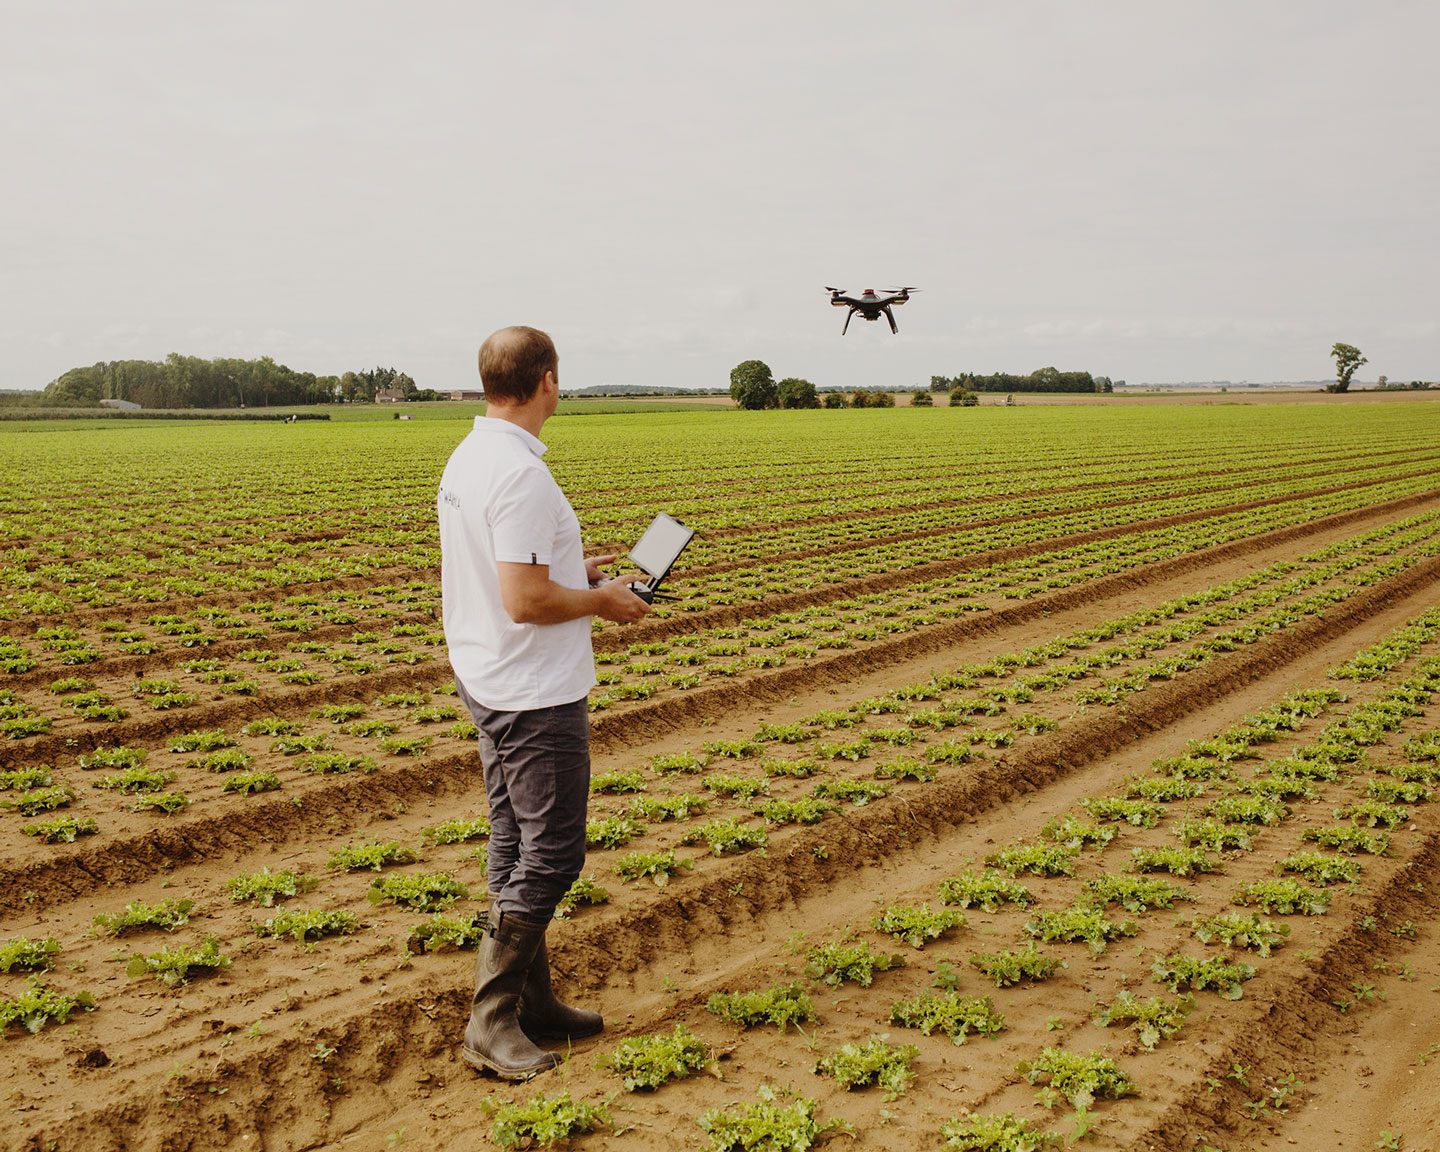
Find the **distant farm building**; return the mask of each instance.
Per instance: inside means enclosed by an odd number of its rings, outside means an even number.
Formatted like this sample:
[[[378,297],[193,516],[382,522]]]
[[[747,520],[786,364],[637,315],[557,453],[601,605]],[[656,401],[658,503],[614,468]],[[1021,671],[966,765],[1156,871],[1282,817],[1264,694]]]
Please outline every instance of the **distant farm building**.
[[[391,388],[379,389],[375,392],[374,399],[374,403],[400,403],[405,401],[406,397],[403,390]]]
[[[479,401],[484,399],[483,391],[477,390],[452,390],[445,393],[448,399],[454,401]]]

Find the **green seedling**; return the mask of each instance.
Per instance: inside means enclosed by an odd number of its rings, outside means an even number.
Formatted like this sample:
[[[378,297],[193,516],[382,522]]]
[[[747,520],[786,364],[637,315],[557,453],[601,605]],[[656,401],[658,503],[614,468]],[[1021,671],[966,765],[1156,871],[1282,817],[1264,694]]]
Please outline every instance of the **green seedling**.
[[[767,800],[752,810],[769,824],[813,824],[839,811],[840,807],[835,803],[810,797],[802,797],[795,800]]]
[[[627,817],[612,817],[586,822],[586,846],[610,849],[621,847],[637,836],[642,835],[644,830],[639,824]]]
[[[1100,909],[1082,905],[1056,911],[1041,911],[1023,926],[1028,934],[1046,942],[1085,942],[1094,956],[1104,952],[1108,942],[1124,936],[1134,936],[1138,930],[1134,922],[1127,920],[1116,923],[1108,919]]]
[[[614,872],[624,880],[633,881],[648,877],[661,888],[682,869],[690,869],[694,865],[689,861],[677,861],[674,849],[656,853],[632,852],[616,861],[613,867]]]
[[[1040,876],[1072,876],[1079,850],[1068,846],[1053,844],[1027,844],[1007,847],[987,857],[984,863],[1007,873],[1012,877],[1022,873],[1029,873]]]
[[[915,1045],[892,1046],[881,1039],[872,1039],[864,1043],[847,1043],[816,1063],[814,1070],[816,1074],[828,1076],[850,1091],[874,1085],[882,1086],[886,1101],[898,1100],[914,1080],[913,1064],[920,1054]]]
[[[660,821],[683,820],[694,814],[702,814],[708,809],[709,799],[695,794],[683,793],[664,797],[654,797],[636,796],[631,801],[627,814],[631,819]]]
[[[820,771],[820,764],[812,758],[800,758],[791,760],[765,759],[761,761],[761,768],[769,777],[808,778]]]
[[[1122,990],[1109,1006],[1102,1005],[1097,1009],[1094,1020],[1098,1026],[1108,1027],[1114,1024],[1130,1023],[1144,1049],[1151,1052],[1162,1039],[1168,1039],[1179,1033],[1194,1002],[1192,996],[1187,994],[1172,1002],[1158,996],[1139,1001],[1129,990]]]
[[[805,972],[807,977],[822,981],[829,986],[839,986],[848,981],[867,987],[871,986],[875,974],[906,964],[902,955],[876,953],[866,941],[840,941],[816,947],[807,953]]]
[[[768,835],[763,826],[753,826],[743,825],[733,818],[726,817],[713,820],[685,835],[681,842],[688,845],[703,841],[707,844],[712,855],[718,856],[766,847]]]
[[[593,776],[590,785],[590,792],[596,794],[618,794],[643,792],[648,788],[643,773],[636,770],[631,772],[613,771]]]
[[[927,942],[937,939],[953,929],[965,925],[965,918],[963,913],[944,907],[932,910],[928,902],[917,906],[892,905],[872,920],[872,925],[876,930],[887,934],[898,941],[902,941],[917,949],[923,948]]]
[[[965,908],[973,906],[987,912],[994,912],[1008,902],[1024,908],[1032,902],[1033,896],[1024,885],[993,870],[986,870],[983,874],[968,870],[942,882],[939,891],[941,902]]]
[[[374,842],[345,846],[332,852],[328,863],[331,869],[353,871],[368,869],[379,872],[386,866],[413,863],[419,858],[414,850],[393,842]]]
[[[1048,822],[1041,831],[1041,836],[1066,848],[1078,850],[1088,846],[1103,847],[1115,839],[1116,831],[1112,828],[1090,823],[1068,814],[1063,820]]]
[[[80,836],[97,834],[98,826],[94,818],[65,815],[46,821],[40,821],[27,824],[21,829],[24,833],[38,838],[45,843],[72,843]]]
[[[1015,952],[1005,950],[992,954],[974,954],[969,959],[969,963],[989,979],[993,980],[998,989],[1022,983],[1040,982],[1049,978],[1058,970],[1066,966],[1065,961],[1040,954],[1031,940],[1023,951]]]
[[[92,1011],[96,1006],[95,997],[86,990],[73,994],[62,994],[49,989],[35,977],[30,977],[25,991],[14,997],[0,996],[0,1039],[7,1032],[10,1025],[18,1023],[30,1034],[36,1034],[49,1024],[64,1024],[75,1010]]]
[[[466,885],[443,873],[414,873],[410,874],[395,874],[374,878],[367,893],[367,898],[373,905],[387,901],[424,911],[446,908],[457,899],[470,896]]]
[[[1064,1049],[1045,1048],[1039,1057],[1018,1063],[1016,1071],[1033,1085],[1045,1080],[1052,1091],[1061,1094],[1077,1112],[1087,1111],[1098,1098],[1116,1099],[1134,1093],[1135,1085],[1112,1060],[1096,1052],[1084,1056]]]
[[[1130,867],[1137,872],[1154,872],[1163,871],[1179,877],[1188,877],[1196,874],[1214,872],[1219,867],[1202,847],[1162,847],[1132,849]]]
[[[555,915],[557,919],[566,919],[582,906],[596,906],[610,902],[610,892],[597,884],[593,876],[581,876],[575,880],[557,904]]]
[[[912,757],[902,757],[876,766],[874,774],[877,779],[892,780],[912,780],[924,783],[932,782],[938,778],[938,769],[936,765],[922,762]]]
[[[1176,953],[1156,959],[1151,970],[1155,978],[1175,992],[1187,989],[1194,991],[1213,989],[1225,999],[1238,1000],[1243,996],[1243,984],[1255,975],[1255,967],[1244,963],[1226,961],[1218,957],[1198,958]]]
[[[268,791],[279,790],[282,786],[279,778],[275,773],[266,771],[236,773],[225,780],[222,790],[226,792],[236,792],[247,795]]]
[[[940,1132],[946,1152],[1056,1152],[1063,1147],[1063,1138],[1053,1133],[1041,1131],[1029,1122],[1008,1113],[998,1114],[975,1115],[950,1120],[941,1125]]]
[[[573,1137],[591,1132],[601,1125],[614,1127],[606,1104],[590,1104],[571,1100],[568,1091],[555,1096],[538,1095],[525,1104],[507,1103],[496,1106],[493,1113],[492,1138],[499,1147],[509,1149],[540,1147],[553,1147],[562,1142],[568,1144]]]
[[[798,1097],[788,1104],[779,1104],[777,1094],[765,1084],[757,1092],[758,1102],[707,1111],[696,1121],[711,1139],[704,1152],[749,1152],[762,1149],[783,1150],[787,1152],[808,1152],[822,1136],[834,1129],[843,1127],[843,1122],[837,1120],[821,1125],[815,1119],[816,1101]]]
[[[199,949],[181,945],[171,949],[165,948],[155,953],[133,956],[126,968],[127,975],[133,978],[146,975],[153,975],[171,987],[187,983],[192,972],[214,972],[229,966],[230,958],[219,953],[219,941],[214,937],[208,937]]]
[[[926,1037],[938,1029],[958,1045],[964,1044],[969,1033],[993,1037],[1005,1028],[1004,1017],[995,1010],[991,997],[966,997],[953,990],[943,990],[936,992],[926,991],[911,999],[899,1001],[892,1006],[891,1021],[902,1026],[916,1028]]]
[[[873,780],[847,779],[843,778],[821,782],[813,787],[812,795],[817,799],[839,802],[848,802],[857,807],[865,805],[874,800],[888,796],[892,790],[891,785]]]
[[[138,812],[153,810],[170,815],[188,806],[190,801],[184,794],[176,792],[159,792],[139,795],[131,806],[131,811]]]
[[[653,771],[661,775],[682,774],[698,774],[705,766],[705,761],[691,753],[680,753],[678,754],[658,755],[651,758],[650,766]]]
[[[1272,914],[1287,915],[1300,914],[1314,916],[1326,914],[1331,896],[1327,891],[1313,889],[1295,880],[1282,879],[1252,882],[1242,885],[1233,898],[1232,903],[1244,906],[1255,906]]]
[[[42,971],[50,968],[62,949],[55,938],[49,937],[36,941],[21,936],[13,938],[0,948],[0,973],[9,973],[19,971]]]
[[[762,777],[758,778],[725,773],[712,773],[705,776],[700,783],[704,788],[719,795],[733,798],[746,802],[750,801],[758,795],[767,794],[769,790],[768,780]]]
[[[170,931],[188,922],[188,915],[194,906],[194,900],[165,900],[155,907],[138,900],[129,902],[122,912],[114,914],[99,914],[94,917],[93,930],[96,935],[121,936],[131,932],[154,928]]]
[[[17,797],[3,801],[4,806],[15,809],[23,816],[30,816],[68,806],[76,799],[76,794],[72,788],[63,784],[39,789],[34,789],[21,793]]]
[[[791,1025],[812,1021],[815,1017],[814,1007],[810,998],[798,984],[776,986],[764,991],[711,994],[706,1003],[706,1010],[723,1020],[747,1028],[768,1024],[783,1032]]]
[[[426,952],[440,951],[448,948],[470,950],[478,947],[486,928],[485,917],[456,915],[436,912],[411,928],[405,940],[405,950],[411,952],[419,950]]]
[[[619,1074],[627,1091],[653,1090],[673,1080],[685,1078],[709,1066],[713,1059],[708,1047],[682,1024],[677,1024],[672,1033],[643,1035],[627,1039],[600,1061],[602,1066]]]
[[[1192,930],[1201,943],[1209,944],[1213,939],[1229,947],[1251,950],[1263,958],[1268,958],[1272,950],[1282,946],[1291,933],[1288,924],[1278,924],[1255,913],[1226,912],[1215,916],[1195,918],[1191,923]]]
[[[1128,912],[1143,913],[1153,907],[1172,908],[1175,901],[1190,901],[1194,897],[1165,880],[1126,874],[1106,874],[1087,881],[1084,886],[1086,903],[1101,909],[1117,903]]]
[[[1154,828],[1164,814],[1164,805],[1152,800],[1102,797],[1083,799],[1082,805],[1090,815],[1097,819],[1127,823],[1135,827]]]
[[[1303,839],[1346,854],[1366,853],[1374,855],[1384,855],[1388,849],[1389,837],[1386,833],[1370,831],[1351,825],[1339,825],[1320,828],[1306,829]]]
[[[340,910],[288,910],[255,925],[256,935],[275,938],[290,937],[298,942],[309,942],[333,935],[346,935],[354,932],[358,925],[358,918],[351,912]]]
[[[233,877],[227,885],[233,903],[253,902],[264,907],[270,907],[277,903],[314,889],[319,882],[315,877],[286,870],[272,873],[267,866],[257,872]]]
[[[1291,854],[1281,861],[1280,868],[1282,872],[1293,872],[1313,884],[1323,887],[1333,883],[1354,883],[1361,871],[1361,864],[1357,861],[1320,852],[1297,852]]]
[[[1252,835],[1244,825],[1228,824],[1215,818],[1200,818],[1181,821],[1175,830],[1178,837],[1185,846],[1213,852],[1240,851],[1250,851],[1252,844]]]

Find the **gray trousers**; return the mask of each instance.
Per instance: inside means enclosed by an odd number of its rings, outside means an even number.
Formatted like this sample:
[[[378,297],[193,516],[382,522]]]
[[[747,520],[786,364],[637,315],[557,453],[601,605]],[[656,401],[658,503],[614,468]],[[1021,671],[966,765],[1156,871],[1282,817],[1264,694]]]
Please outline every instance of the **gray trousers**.
[[[519,711],[497,711],[475,702],[456,679],[457,689],[479,730],[479,742],[492,831],[489,841],[488,890],[497,909],[534,923],[549,923],[560,899],[579,876],[587,853],[585,833],[590,777],[588,708],[586,699],[542,709]]]

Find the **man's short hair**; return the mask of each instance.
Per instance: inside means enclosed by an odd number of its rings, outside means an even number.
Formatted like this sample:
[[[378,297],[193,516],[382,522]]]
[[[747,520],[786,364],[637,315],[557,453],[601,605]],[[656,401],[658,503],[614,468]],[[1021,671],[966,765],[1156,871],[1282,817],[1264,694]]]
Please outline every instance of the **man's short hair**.
[[[525,403],[534,395],[547,371],[558,374],[558,354],[548,333],[528,326],[511,326],[497,331],[488,337],[480,347],[478,358],[479,373],[486,399],[507,403]]]

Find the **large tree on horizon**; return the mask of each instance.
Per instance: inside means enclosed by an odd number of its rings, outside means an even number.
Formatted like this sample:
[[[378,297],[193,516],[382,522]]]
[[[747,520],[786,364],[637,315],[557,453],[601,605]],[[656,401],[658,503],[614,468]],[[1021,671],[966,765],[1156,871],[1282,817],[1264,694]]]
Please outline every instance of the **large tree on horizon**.
[[[1355,371],[1362,365],[1368,362],[1357,347],[1344,343],[1337,342],[1333,346],[1330,354],[1336,361],[1336,384],[1327,387],[1328,391],[1340,393],[1347,392]]]

